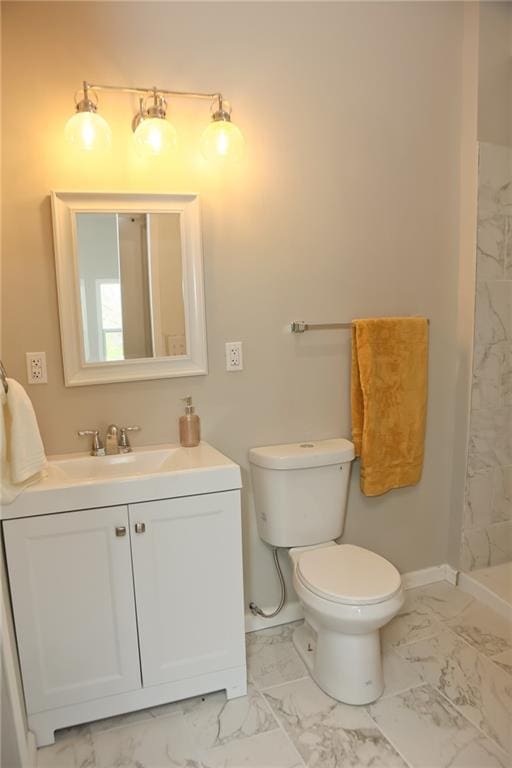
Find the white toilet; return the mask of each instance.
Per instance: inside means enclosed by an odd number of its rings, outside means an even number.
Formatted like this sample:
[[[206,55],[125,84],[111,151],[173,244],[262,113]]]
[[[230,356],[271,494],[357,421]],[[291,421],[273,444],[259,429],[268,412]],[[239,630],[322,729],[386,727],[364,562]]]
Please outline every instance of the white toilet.
[[[294,566],[293,584],[304,609],[305,624],[296,630],[293,638],[295,646],[319,686],[336,700],[351,704],[362,705],[376,700],[383,692],[383,680],[379,630],[397,614],[404,600],[400,574],[394,566],[382,557],[361,547],[333,542],[343,531],[351,463],[354,458],[354,445],[344,438],[319,441],[255,448],[249,454],[259,535],[262,539],[274,547],[287,547]]]

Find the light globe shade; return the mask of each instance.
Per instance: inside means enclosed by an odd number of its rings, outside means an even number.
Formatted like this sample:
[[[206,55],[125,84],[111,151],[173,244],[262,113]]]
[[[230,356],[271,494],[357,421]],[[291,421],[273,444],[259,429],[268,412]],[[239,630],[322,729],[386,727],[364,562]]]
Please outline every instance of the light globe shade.
[[[142,157],[158,157],[170,154],[176,145],[177,139],[176,130],[167,119],[158,117],[142,119],[134,132],[134,140],[137,152]]]
[[[215,120],[209,124],[202,135],[201,144],[201,150],[203,155],[206,159],[211,161],[220,160],[231,160],[236,161],[240,160],[244,153],[245,147],[245,141],[240,130],[233,122],[225,120]]]
[[[105,119],[95,112],[91,111],[81,111],[74,114],[68,121],[65,127],[65,137],[67,142],[71,145],[75,147],[89,152],[98,150],[103,151],[108,150],[111,145],[111,131],[109,126]]]

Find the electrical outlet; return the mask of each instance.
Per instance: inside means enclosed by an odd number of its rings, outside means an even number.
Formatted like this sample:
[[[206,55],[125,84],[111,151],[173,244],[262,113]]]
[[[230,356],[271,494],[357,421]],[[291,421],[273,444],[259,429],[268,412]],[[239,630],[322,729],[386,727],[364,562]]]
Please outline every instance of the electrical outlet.
[[[172,356],[179,356],[186,355],[186,339],[185,335],[166,335],[165,339],[166,343],[166,349],[167,355]]]
[[[229,342],[225,344],[226,360],[226,371],[239,371],[243,369],[242,342]]]
[[[27,379],[29,384],[47,384],[47,373],[46,356],[45,352],[28,352],[26,355]]]

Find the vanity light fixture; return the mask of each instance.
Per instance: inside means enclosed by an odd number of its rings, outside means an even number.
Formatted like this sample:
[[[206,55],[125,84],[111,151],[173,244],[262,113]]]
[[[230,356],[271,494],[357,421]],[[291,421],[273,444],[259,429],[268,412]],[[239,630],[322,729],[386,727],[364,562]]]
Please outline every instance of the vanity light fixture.
[[[65,137],[70,144],[86,151],[105,150],[109,148],[111,143],[111,130],[106,120],[97,113],[97,95],[92,91],[88,83],[84,81],[82,90],[75,93],[75,100],[76,112],[68,121],[65,128]],[[78,93],[82,93],[82,97],[77,99]],[[94,96],[94,101],[90,96]]]
[[[235,160],[239,160],[243,152],[245,143],[241,131],[231,120],[231,107],[229,102],[224,100],[220,94],[212,104],[211,109],[212,121],[203,133],[201,141],[201,149],[204,156],[207,160],[223,159],[229,157]]]
[[[170,154],[176,145],[177,136],[175,128],[166,118],[166,100],[154,89],[151,97],[139,99],[139,111],[135,116],[132,123],[135,144],[139,154],[144,157],[152,157]],[[146,107],[147,98],[152,102]]]
[[[176,130],[167,119],[167,97],[207,99],[211,102],[211,122],[205,130],[201,140],[201,150],[206,159],[212,160],[241,159],[245,144],[241,130],[231,121],[231,106],[220,93],[211,93],[172,91],[155,87],[145,88],[92,84],[85,81],[81,90],[82,98],[76,102],[76,113],[67,123],[65,133],[67,141],[73,145],[88,151],[107,148],[111,142],[111,133],[108,124],[97,112],[98,100],[96,91],[108,91],[139,95],[139,109],[132,121],[135,145],[139,154],[145,157],[161,157],[170,153],[176,144]]]

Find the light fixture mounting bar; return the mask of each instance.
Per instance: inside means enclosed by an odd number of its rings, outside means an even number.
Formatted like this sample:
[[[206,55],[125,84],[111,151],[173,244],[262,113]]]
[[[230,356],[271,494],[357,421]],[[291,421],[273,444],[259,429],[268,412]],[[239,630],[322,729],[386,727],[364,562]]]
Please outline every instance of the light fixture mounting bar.
[[[140,95],[147,95],[148,93],[155,92],[162,95],[188,98],[207,99],[211,100],[216,99],[223,101],[222,93],[190,92],[164,89],[153,86],[145,88],[120,86],[103,84],[95,84],[84,81],[84,87],[91,90],[116,92],[123,93],[128,93]]]

